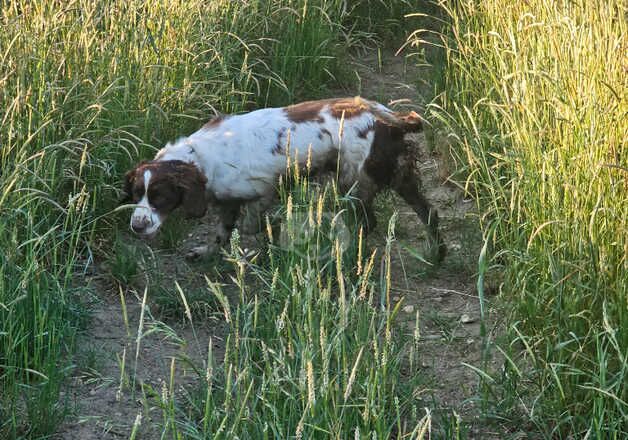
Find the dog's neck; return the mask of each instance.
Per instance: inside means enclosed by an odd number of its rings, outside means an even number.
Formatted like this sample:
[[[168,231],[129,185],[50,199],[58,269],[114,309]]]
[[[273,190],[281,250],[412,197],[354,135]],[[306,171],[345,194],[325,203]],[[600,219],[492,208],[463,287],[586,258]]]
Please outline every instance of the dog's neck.
[[[199,167],[198,155],[197,157],[195,144],[189,136],[185,138],[182,138],[173,143],[169,143],[156,154],[154,160],[159,161],[178,160],[189,163],[192,163]]]
[[[197,146],[195,140],[191,137],[185,137],[179,139],[173,143],[169,143],[156,154],[154,160],[159,161],[177,160],[193,164],[210,180],[212,176],[211,172],[205,168],[200,160],[196,150]],[[207,188],[211,188],[211,182],[208,181]]]

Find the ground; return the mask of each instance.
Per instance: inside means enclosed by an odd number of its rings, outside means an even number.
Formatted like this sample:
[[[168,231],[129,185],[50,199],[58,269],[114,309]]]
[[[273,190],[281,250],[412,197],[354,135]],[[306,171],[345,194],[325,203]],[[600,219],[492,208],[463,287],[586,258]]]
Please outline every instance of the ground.
[[[391,194],[380,195],[378,202],[379,217],[385,221],[393,206],[400,210],[395,248],[393,300],[403,300],[401,324],[406,323],[409,332],[413,332],[418,310],[420,326],[422,363],[420,367],[429,385],[421,394],[422,406],[431,409],[437,423],[439,418],[456,413],[462,417],[469,438],[501,438],[480,422],[476,405],[477,376],[466,364],[481,365],[483,340],[480,336],[480,314],[475,275],[480,243],[473,201],[465,198],[458,186],[447,179],[449,173],[443,150],[433,147],[439,143],[426,142],[424,132],[408,137],[416,146],[419,153],[418,164],[426,197],[439,210],[442,230],[449,252],[443,265],[435,269],[426,270],[407,249],[420,249],[426,231],[412,210],[401,202],[391,201]],[[173,311],[165,299],[156,300],[152,290],[148,297],[145,315],[140,319],[144,294],[142,282],[135,283],[133,288],[123,289],[112,281],[105,261],[87,278],[96,294],[90,324],[80,337],[75,372],[64,395],[73,410],[56,437],[66,439],[88,439],[127,438],[141,413],[142,438],[159,438],[159,432],[151,432],[149,420],[160,418],[160,410],[150,407],[140,383],[148,384],[158,394],[171,375],[171,360],[175,357],[205,358],[210,337],[214,345],[213,352],[220,361],[225,327],[215,316],[196,311],[194,326],[190,325],[181,310]],[[419,92],[414,84],[421,72],[404,57],[385,52],[355,58],[350,67],[359,79],[354,89],[342,91],[347,95],[357,94],[386,103],[397,101],[397,108],[417,109]],[[186,263],[182,255],[211,231],[211,218],[196,224],[189,235],[175,251],[154,250],[152,267],[144,267],[146,271],[160,269],[164,281],[183,280],[188,291],[191,285],[203,290],[205,273],[214,280],[218,275],[206,266]],[[197,376],[178,360],[175,375],[179,384],[191,383]],[[384,243],[381,222],[380,229],[369,237],[369,246],[380,246]],[[136,371],[136,384],[128,384],[124,378]],[[257,239],[248,236],[243,243],[255,248]],[[138,331],[142,336],[137,350]]]

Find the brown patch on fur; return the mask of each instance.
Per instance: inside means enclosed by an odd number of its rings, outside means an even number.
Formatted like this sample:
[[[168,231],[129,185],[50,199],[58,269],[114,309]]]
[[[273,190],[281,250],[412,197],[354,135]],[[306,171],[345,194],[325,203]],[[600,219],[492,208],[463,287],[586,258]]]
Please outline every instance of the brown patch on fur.
[[[393,126],[377,120],[374,128],[375,134],[369,155],[365,162],[364,168],[367,175],[379,188],[391,187],[408,203],[427,227],[432,243],[436,248],[436,256],[439,262],[445,257],[446,247],[438,230],[439,217],[437,211],[432,207],[419,190],[420,184],[420,178],[415,166],[416,159],[409,145],[404,141],[404,136],[407,131],[412,131],[417,128],[414,117],[410,113],[407,127]]]
[[[364,165],[366,173],[377,184],[381,186],[388,186],[391,182],[394,176],[397,165],[398,158],[407,151],[407,146],[404,140],[404,132],[401,128],[388,125],[380,121],[376,121],[374,128],[375,134],[369,155],[366,160]]]
[[[218,115],[204,124],[201,128],[208,129],[219,126],[225,119],[225,116],[221,115]]]
[[[141,167],[147,163],[147,161],[142,161],[133,169],[128,171],[125,175],[123,191],[123,196],[120,202],[121,204],[130,202],[137,203],[145,192],[144,185],[143,174],[140,176],[138,172]]]
[[[120,204],[124,204],[133,201],[133,188],[136,177],[135,169],[128,171],[125,175],[123,187],[123,191],[122,196],[119,202]]]
[[[356,117],[368,111],[369,107],[366,101],[359,97],[353,98],[336,98],[313,101],[309,101],[285,107],[284,111],[289,120],[296,123],[309,122],[314,122],[323,123],[324,119],[321,114],[321,111],[328,106],[333,118],[340,119],[344,116],[345,119]]]
[[[364,100],[359,97],[353,98],[342,98],[331,101],[330,111],[333,117],[340,120],[344,115],[344,119],[348,119],[359,116],[370,109]]]
[[[283,155],[284,153],[283,147],[280,142],[279,139],[273,148],[272,151],[273,156],[274,155]]]
[[[396,117],[400,120],[402,124],[401,127],[407,132],[417,132],[422,131],[423,126],[422,125],[422,119],[415,111],[411,111],[407,113],[395,113]]]
[[[289,106],[283,109],[287,117],[290,121],[295,123],[314,122],[323,123],[324,119],[320,114],[322,110],[329,102],[325,100],[321,100],[317,101],[309,101]]]
[[[282,138],[283,138],[286,132],[286,128],[281,128],[278,133],[277,136],[277,140],[272,150],[272,154],[275,155],[283,155],[285,154],[285,150],[282,142]]]
[[[182,207],[188,216],[198,218],[203,217],[207,208],[207,201],[205,196],[207,179],[203,173],[195,166],[190,164],[184,164],[183,167],[188,166],[181,174],[181,179],[178,183],[179,187],[183,190],[182,203]]]
[[[147,170],[152,171],[148,189],[148,202],[161,215],[166,215],[181,205],[188,216],[195,217],[203,217],[207,206],[205,183],[206,185],[207,179],[195,165],[176,160],[168,161],[148,161],[142,162],[134,169],[128,172],[125,177],[125,190],[135,204],[144,196],[146,191],[143,173]]]

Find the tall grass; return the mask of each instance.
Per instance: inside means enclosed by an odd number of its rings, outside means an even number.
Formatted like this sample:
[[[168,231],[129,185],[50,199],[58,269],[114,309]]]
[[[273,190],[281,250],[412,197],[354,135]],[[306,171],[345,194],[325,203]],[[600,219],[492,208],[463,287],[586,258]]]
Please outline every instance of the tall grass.
[[[58,402],[59,387],[68,366],[62,355],[72,347],[74,331],[83,312],[77,292],[83,294],[81,275],[108,240],[116,220],[108,214],[115,204],[120,177],[130,163],[150,155],[168,140],[187,133],[216,111],[229,112],[261,105],[276,104],[320,94],[328,81],[342,78],[342,67],[337,58],[362,35],[344,31],[347,12],[343,1],[278,0],[218,1],[97,1],[85,0],[36,2],[15,0],[3,3],[0,16],[0,438],[44,436],[52,432],[63,416],[63,402]]]
[[[441,105],[433,104],[433,115],[441,119],[457,137],[453,148],[466,180],[467,188],[477,196],[486,238],[493,250],[493,262],[505,275],[502,293],[512,306],[509,342],[500,348],[506,357],[504,372],[493,378],[502,385],[488,387],[486,396],[497,415],[548,438],[625,438],[628,434],[628,375],[626,354],[628,350],[628,157],[626,153],[626,37],[625,2],[612,0],[532,1],[478,0],[441,4],[450,21],[449,36],[444,39],[447,64]]]
[[[391,222],[384,255],[365,252],[361,232],[356,231],[351,201],[338,195],[332,187],[311,186],[300,178],[298,184],[282,191],[285,202],[277,220],[281,223],[281,234],[269,224],[267,232],[270,245],[266,254],[254,256],[238,248],[238,235],[234,235],[229,259],[235,272],[235,293],[207,278],[208,288],[222,306],[223,319],[230,325],[224,357],[220,364],[214,357],[211,342],[207,362],[195,368],[199,373],[199,384],[179,392],[175,364],[167,389],[154,399],[163,412],[162,436],[177,438],[401,438],[426,439],[430,431],[430,414],[417,407],[413,394],[421,388],[417,371],[419,333],[410,339],[393,323],[402,303],[390,302],[391,274],[391,246],[394,239],[394,217]]]
[[[408,19],[407,15],[411,13],[416,13],[418,8],[424,9],[428,4],[423,0],[418,1],[404,0],[393,1],[381,0],[365,0],[356,2],[346,2],[351,19],[349,24],[352,28],[369,32],[375,32],[379,38],[382,45],[388,45],[393,47],[395,51],[405,38],[413,21]]]

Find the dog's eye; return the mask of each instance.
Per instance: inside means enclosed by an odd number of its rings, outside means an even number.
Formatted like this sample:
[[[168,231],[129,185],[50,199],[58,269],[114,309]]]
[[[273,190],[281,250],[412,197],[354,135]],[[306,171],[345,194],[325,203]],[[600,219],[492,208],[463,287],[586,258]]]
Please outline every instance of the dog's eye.
[[[173,201],[168,197],[164,195],[159,195],[150,199],[150,204],[156,209],[162,209],[167,208],[171,206]]]
[[[132,198],[134,202],[138,202],[142,197],[144,192],[143,188],[139,188],[135,187],[137,188],[133,188],[132,193]]]
[[[155,207],[159,207],[163,206],[166,202],[166,201],[164,197],[157,197],[152,200],[151,199],[151,204]]]

